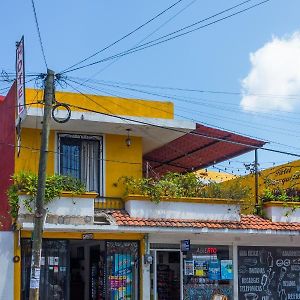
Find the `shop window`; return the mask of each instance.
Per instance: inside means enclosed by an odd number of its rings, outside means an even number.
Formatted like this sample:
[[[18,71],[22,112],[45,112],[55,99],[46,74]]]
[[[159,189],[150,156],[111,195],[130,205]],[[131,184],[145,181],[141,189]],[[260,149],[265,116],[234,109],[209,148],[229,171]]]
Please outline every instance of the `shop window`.
[[[59,150],[59,173],[63,175],[69,175],[82,181],[86,186],[87,191],[94,191],[101,194],[103,183],[103,164],[102,137],[87,135],[81,135],[59,134],[58,138]]]
[[[188,300],[201,299],[226,299],[230,300],[233,299],[233,273],[232,256],[227,246],[203,246],[191,245],[191,250],[187,252],[184,252],[183,265],[183,289],[184,299]]]
[[[139,241],[99,241],[95,240],[91,241],[77,240],[57,240],[43,239],[41,261],[40,294],[40,299],[67,300],[97,300],[114,299],[139,300]],[[29,294],[31,263],[31,250],[32,242],[28,239],[21,239],[22,263],[22,300],[29,300]]]
[[[43,240],[43,247],[41,255],[40,294],[40,299],[48,299],[65,300],[69,299],[69,277],[70,273],[69,262],[69,242],[65,240]],[[31,265],[31,241],[28,239],[24,239],[21,244],[22,254],[22,300],[29,300],[29,288]]]

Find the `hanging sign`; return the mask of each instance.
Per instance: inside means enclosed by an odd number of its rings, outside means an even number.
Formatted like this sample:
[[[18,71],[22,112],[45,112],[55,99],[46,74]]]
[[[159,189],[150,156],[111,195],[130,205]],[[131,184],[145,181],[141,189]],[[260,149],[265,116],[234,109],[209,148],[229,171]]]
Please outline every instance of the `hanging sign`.
[[[16,125],[23,121],[26,115],[25,96],[25,72],[24,51],[24,36],[22,36],[21,40],[17,43],[16,54],[16,90],[17,108],[16,121]]]
[[[181,251],[190,251],[190,240],[181,240]]]

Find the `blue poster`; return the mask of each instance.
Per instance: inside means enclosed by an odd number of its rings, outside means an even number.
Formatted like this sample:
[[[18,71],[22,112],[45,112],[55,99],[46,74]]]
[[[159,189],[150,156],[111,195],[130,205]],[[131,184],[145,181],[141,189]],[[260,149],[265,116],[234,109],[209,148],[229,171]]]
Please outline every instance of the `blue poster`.
[[[221,279],[224,280],[232,280],[233,278],[233,269],[232,260],[221,260]]]
[[[209,262],[209,266],[208,275],[209,280],[220,280],[221,278],[220,261],[218,260],[213,260]]]
[[[110,276],[109,281],[110,279],[111,300],[115,300],[132,299],[132,292],[133,268],[134,264],[132,255],[128,254],[114,254],[114,265],[113,276]]]

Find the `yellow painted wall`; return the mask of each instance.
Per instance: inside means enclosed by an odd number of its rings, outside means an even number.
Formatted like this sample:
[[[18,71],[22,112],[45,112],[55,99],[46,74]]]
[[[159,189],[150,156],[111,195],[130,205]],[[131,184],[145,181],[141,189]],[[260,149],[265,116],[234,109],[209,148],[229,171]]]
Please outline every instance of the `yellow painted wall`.
[[[38,172],[39,156],[41,130],[37,129],[26,128],[22,128],[21,139],[21,146],[22,146],[19,157],[18,157],[16,153],[15,166],[15,172],[26,171],[30,171],[36,173]],[[47,174],[54,174],[54,159],[55,155],[53,152],[55,151],[54,147],[55,141],[55,134],[51,130],[49,138],[49,150],[48,157]]]
[[[105,196],[112,197],[122,197],[124,193],[122,186],[116,184],[121,176],[131,176],[138,178],[142,176],[142,138],[132,136],[131,139],[132,142],[130,147],[127,147],[125,143],[126,136],[118,135],[105,135],[105,152],[104,156],[105,178]],[[40,130],[36,129],[22,128],[22,146],[19,158],[16,154],[16,163],[15,168],[16,172],[25,171],[38,172],[40,140]],[[55,159],[57,159],[57,153],[58,149],[55,149],[55,132],[51,130],[49,142],[49,149],[47,170],[47,174],[54,174]]]
[[[265,183],[267,179],[277,182],[277,186],[284,188],[288,188],[294,186],[300,188],[300,159],[287,164],[281,165],[264,170],[260,172],[258,179],[258,194],[261,195],[266,187],[269,187]],[[233,182],[233,180],[239,180],[243,186],[247,186],[251,188],[251,192],[248,201],[250,203],[255,206],[255,177],[253,173],[249,175],[245,176],[222,183],[225,184],[229,184]]]
[[[120,184],[116,185],[120,176],[132,176],[136,178],[142,177],[142,139],[139,137],[131,137],[132,142],[130,147],[127,147],[125,143],[126,136],[116,135],[105,135],[106,155],[106,159],[105,163],[106,167],[106,182],[105,186],[106,196],[111,197],[118,197],[123,196],[124,192],[123,188]]]
[[[78,93],[62,92],[56,92],[56,100],[65,103],[72,105],[86,108],[100,112],[121,115],[142,117],[174,119],[174,106],[172,102],[162,101],[155,101],[114,97],[93,95],[87,94],[87,97]],[[26,89],[26,103],[33,103],[43,99],[43,91],[40,91],[32,89]],[[81,110],[73,107],[72,110]],[[34,103],[32,106],[36,106]]]
[[[138,137],[131,137],[132,145],[128,148],[125,143],[126,136],[107,134],[105,137],[105,196],[112,197],[119,197],[123,196],[124,192],[121,185],[116,185],[120,176],[132,176],[137,178],[142,176],[142,138]],[[92,98],[96,103],[79,94],[64,92],[56,92],[56,100],[59,101],[76,105],[94,110],[121,115],[125,115],[156,118],[173,118],[173,103],[169,102],[148,101],[133,99],[125,99],[103,96],[87,95]],[[16,158],[16,164],[15,168],[16,172],[22,171],[29,171],[38,172],[40,140],[40,130],[36,129],[22,128],[22,146],[20,156]],[[55,146],[55,132],[51,131],[50,135],[48,161],[47,174],[54,174],[54,161],[57,157]],[[26,99],[27,103],[34,103],[43,99],[43,90],[26,89]],[[30,105],[35,107],[35,104]]]

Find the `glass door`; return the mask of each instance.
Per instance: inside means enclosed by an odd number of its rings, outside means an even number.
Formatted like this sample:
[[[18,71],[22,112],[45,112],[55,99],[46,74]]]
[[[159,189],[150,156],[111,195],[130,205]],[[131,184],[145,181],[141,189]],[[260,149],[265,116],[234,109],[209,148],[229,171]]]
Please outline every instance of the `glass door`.
[[[182,299],[182,266],[181,251],[176,249],[156,249],[150,251],[153,258],[153,263],[150,270],[151,274],[151,300],[178,300]]]
[[[107,259],[106,272],[107,273],[106,280],[106,300],[138,300],[139,294],[139,243],[136,241],[106,241],[106,255]]]

